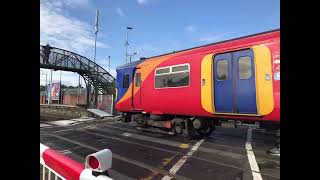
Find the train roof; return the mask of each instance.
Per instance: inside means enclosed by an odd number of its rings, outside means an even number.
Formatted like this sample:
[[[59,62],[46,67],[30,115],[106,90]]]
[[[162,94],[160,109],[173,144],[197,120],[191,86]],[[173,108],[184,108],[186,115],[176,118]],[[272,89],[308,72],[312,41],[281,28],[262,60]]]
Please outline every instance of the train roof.
[[[133,62],[118,66],[116,69],[116,70],[125,68],[134,67],[135,67],[142,62],[146,60],[147,59],[141,59],[137,61],[133,61]]]
[[[208,44],[203,45],[190,48],[172,52],[159,55],[153,56],[147,58],[141,59],[137,61],[134,61],[130,63],[118,66],[117,69],[119,69],[131,67],[135,66],[144,61],[149,59],[159,57],[176,53],[185,51],[199,48],[209,46],[218,44],[228,42],[245,38],[261,35],[274,32],[280,31],[280,28],[276,29],[275,29],[258,33],[244,36],[231,39],[221,41]]]

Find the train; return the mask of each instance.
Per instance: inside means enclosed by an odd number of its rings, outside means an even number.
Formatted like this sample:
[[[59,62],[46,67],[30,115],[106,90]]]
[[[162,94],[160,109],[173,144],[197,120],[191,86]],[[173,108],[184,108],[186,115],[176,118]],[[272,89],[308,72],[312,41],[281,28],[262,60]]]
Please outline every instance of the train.
[[[131,122],[139,129],[155,129],[173,135],[181,134],[186,137],[201,136],[208,136],[220,125],[225,122],[256,123],[277,129],[280,129],[280,29],[273,30],[204,45],[147,58],[141,58],[136,61],[121,65],[116,68],[116,110],[122,113],[122,121]]]

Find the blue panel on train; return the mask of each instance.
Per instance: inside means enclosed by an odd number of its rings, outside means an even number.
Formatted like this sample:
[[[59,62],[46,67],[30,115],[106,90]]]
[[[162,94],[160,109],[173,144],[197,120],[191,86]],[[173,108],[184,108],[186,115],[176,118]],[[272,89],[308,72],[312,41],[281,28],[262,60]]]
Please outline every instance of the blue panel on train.
[[[257,114],[256,95],[255,74],[254,55],[253,51],[250,49],[248,50],[238,51],[233,53],[234,71],[235,77],[234,75],[235,83],[235,99],[236,113],[245,114]]]
[[[223,53],[225,54],[220,54],[215,56],[214,61],[214,98],[215,108],[216,112],[226,113],[230,113],[234,112],[233,90],[232,65],[232,58],[231,53]]]
[[[129,75],[129,87],[132,82],[134,73],[134,71],[137,65],[144,61],[144,58],[143,60],[135,61],[124,65],[118,66],[116,70],[117,74],[116,81],[116,86],[118,94],[117,97],[116,102],[118,102],[124,95],[127,92],[128,88],[124,88],[123,85],[124,76],[127,74]]]

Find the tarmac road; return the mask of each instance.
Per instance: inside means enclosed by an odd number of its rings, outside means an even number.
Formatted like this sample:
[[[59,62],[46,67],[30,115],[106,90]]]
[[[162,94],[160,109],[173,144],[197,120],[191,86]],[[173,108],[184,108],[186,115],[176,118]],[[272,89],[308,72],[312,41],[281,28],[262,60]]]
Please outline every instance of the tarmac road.
[[[215,179],[246,180],[251,180],[255,175],[255,179],[274,180],[280,179],[280,157],[268,155],[266,151],[274,145],[274,138],[272,134],[253,129],[247,130],[251,127],[245,126],[241,126],[237,128],[225,128],[217,127],[217,129],[209,138],[198,140],[188,140],[178,136],[171,136],[139,131],[132,127],[130,123],[123,123],[116,120],[116,117],[102,120],[85,120],[46,122],[40,122],[40,142],[80,162],[84,163],[85,159],[87,155],[106,148],[111,149],[113,156],[112,169],[108,172],[113,179],[149,179],[192,179],[211,180]]]

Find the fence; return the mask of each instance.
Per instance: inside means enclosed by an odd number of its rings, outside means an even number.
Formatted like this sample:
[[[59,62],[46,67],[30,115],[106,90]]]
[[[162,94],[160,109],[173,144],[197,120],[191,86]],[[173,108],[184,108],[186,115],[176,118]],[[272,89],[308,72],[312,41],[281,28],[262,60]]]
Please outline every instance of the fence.
[[[89,168],[85,168],[85,166],[79,162],[75,161],[68,157],[63,155],[52,149],[40,143],[40,179],[43,180],[81,180],[114,180],[109,177],[105,175],[101,174],[96,176],[93,175],[93,171]],[[99,162],[111,161],[106,163],[111,163],[106,167],[111,168],[112,158],[110,150],[102,150],[110,154],[105,154],[99,156],[99,158],[102,158],[102,161],[99,160]],[[99,164],[99,168],[104,165],[103,164]],[[88,155],[91,156],[93,155]]]

